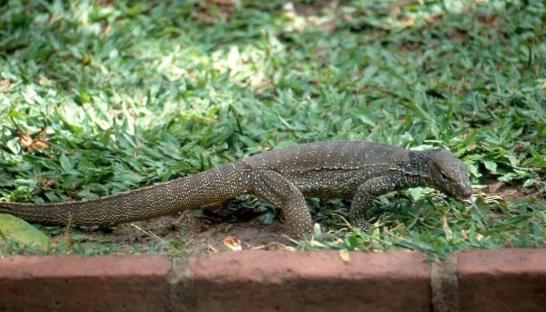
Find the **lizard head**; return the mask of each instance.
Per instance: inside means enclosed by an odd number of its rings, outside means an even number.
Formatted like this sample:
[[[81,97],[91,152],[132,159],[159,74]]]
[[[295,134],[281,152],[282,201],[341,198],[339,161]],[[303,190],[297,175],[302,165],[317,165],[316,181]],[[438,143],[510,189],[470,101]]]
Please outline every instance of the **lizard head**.
[[[473,202],[471,197],[472,191],[469,175],[469,171],[462,161],[457,158],[449,151],[442,149],[433,153],[431,159],[431,178],[432,184],[431,186],[453,197],[466,202]]]

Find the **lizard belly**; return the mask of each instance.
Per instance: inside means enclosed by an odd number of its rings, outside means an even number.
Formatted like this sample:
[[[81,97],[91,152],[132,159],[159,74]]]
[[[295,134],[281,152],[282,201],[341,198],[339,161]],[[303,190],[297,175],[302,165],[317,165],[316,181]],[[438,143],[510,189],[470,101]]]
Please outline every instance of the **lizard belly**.
[[[341,170],[318,170],[298,174],[297,176],[288,177],[305,196],[322,197],[322,198],[343,197],[352,196],[360,184],[366,180],[365,176],[360,172]]]

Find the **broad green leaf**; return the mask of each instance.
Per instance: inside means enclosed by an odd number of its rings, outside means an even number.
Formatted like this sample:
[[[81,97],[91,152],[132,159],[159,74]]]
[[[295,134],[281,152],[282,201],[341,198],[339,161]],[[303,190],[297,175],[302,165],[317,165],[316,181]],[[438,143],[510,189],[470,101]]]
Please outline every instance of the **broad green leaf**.
[[[425,196],[426,189],[421,187],[415,187],[417,188],[412,188],[408,189],[408,191],[414,201],[417,201],[421,199]]]
[[[497,174],[497,163],[488,160],[484,160],[482,161],[484,165],[491,173],[496,174]]]
[[[37,248],[43,251],[47,251],[51,243],[50,238],[25,221],[9,214],[0,214],[0,239],[15,241],[21,245]]]

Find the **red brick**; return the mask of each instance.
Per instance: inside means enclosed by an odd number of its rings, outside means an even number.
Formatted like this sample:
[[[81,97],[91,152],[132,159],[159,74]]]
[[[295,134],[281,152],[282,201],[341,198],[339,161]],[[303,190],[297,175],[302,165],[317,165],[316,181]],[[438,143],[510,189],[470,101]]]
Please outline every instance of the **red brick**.
[[[459,290],[459,304],[462,311],[546,311],[546,249],[503,249],[501,250],[489,250],[464,252],[459,255],[458,264]]]
[[[374,253],[351,253],[350,262],[343,262],[337,252],[315,252],[252,251],[246,252],[218,254],[192,259],[190,265],[193,281],[192,297],[198,311],[426,311],[430,309],[430,269],[423,254],[410,252]]]
[[[168,309],[168,296],[169,286],[167,278],[171,265],[169,259],[163,256],[113,256],[90,258],[71,256],[60,256],[30,257],[14,256],[0,260],[0,311],[164,311]]]

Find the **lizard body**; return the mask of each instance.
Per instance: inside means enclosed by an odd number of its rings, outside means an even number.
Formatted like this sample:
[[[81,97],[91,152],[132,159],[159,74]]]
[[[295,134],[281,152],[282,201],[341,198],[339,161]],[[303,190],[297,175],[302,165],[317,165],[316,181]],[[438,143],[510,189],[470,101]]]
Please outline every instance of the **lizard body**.
[[[7,212],[33,222],[50,224],[111,225],[156,217],[229,199],[245,193],[253,193],[264,198],[280,208],[287,224],[300,236],[311,232],[313,223],[304,196],[331,197],[352,197],[351,218],[356,225],[363,226],[366,222],[366,211],[375,197],[385,193],[410,187],[427,186],[435,188],[453,197],[463,200],[471,196],[471,188],[468,171],[464,164],[447,150],[413,151],[387,145],[368,142],[350,141],[340,142],[310,143],[262,153],[226,165],[213,168],[195,175],[180,178],[167,182],[92,200],[43,204],[0,202],[0,212]]]

